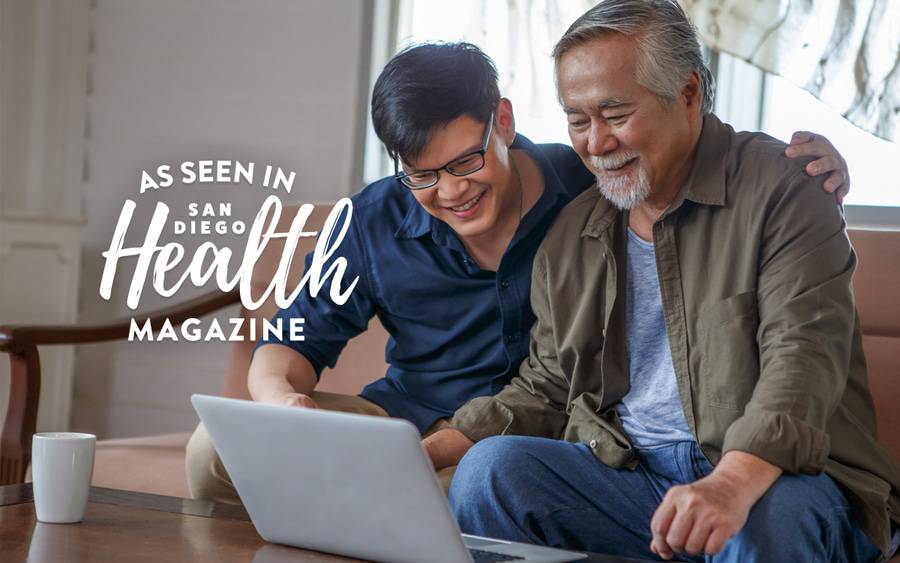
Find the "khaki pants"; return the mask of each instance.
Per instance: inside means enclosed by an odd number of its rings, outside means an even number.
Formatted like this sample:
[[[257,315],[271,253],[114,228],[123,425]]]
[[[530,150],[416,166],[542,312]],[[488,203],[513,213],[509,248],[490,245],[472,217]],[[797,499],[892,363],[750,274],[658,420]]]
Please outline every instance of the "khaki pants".
[[[200,423],[186,446],[186,465],[188,486],[192,498],[231,504],[241,504],[239,497],[202,423]],[[314,391],[310,396],[322,409],[377,416],[388,416],[387,412],[379,406],[361,397],[348,395]],[[456,465],[439,471],[437,476],[446,495],[448,491]],[[425,432],[427,436],[449,425],[446,419],[439,419]]]

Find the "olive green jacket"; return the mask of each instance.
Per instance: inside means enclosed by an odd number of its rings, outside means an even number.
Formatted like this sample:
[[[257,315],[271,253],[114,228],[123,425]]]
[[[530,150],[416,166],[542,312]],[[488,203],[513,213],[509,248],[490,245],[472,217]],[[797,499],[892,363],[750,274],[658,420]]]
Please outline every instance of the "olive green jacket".
[[[900,517],[900,466],[875,439],[876,426],[851,284],[856,261],[839,207],[803,169],[805,162],[784,157],[785,144],[758,133],[739,133],[708,114],[697,146],[692,174],[668,210],[652,227],[668,337],[684,414],[700,447],[714,465],[726,451],[739,450],[757,455],[791,473],[826,473],[842,486],[864,530],[884,552],[889,546],[890,519]],[[627,218],[591,188],[563,209],[534,258],[531,302],[537,319],[531,333],[530,354],[521,365],[519,375],[495,396],[475,398],[456,412],[451,424],[475,441],[497,434],[546,436],[589,444],[600,461],[612,467],[635,467],[634,449],[613,407],[629,390],[624,311]]]

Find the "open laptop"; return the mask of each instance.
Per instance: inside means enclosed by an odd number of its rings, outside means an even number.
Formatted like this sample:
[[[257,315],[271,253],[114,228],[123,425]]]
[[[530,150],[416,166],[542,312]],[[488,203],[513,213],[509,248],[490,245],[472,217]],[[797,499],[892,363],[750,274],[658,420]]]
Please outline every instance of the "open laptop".
[[[475,563],[494,561],[565,562],[583,559],[585,554],[525,544],[461,535],[415,427],[404,420],[281,406],[193,394],[192,401],[259,535],[267,541],[369,560],[402,563]]]

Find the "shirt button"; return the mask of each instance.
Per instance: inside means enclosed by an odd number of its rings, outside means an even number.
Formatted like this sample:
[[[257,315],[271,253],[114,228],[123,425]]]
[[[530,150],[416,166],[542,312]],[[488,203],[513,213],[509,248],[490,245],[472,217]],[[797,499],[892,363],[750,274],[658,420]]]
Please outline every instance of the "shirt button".
[[[510,285],[509,281],[508,280],[505,280],[501,281],[500,285],[502,289],[507,289]]]
[[[591,440],[589,444],[590,448],[595,449],[596,449],[597,445],[597,441],[595,440]]]

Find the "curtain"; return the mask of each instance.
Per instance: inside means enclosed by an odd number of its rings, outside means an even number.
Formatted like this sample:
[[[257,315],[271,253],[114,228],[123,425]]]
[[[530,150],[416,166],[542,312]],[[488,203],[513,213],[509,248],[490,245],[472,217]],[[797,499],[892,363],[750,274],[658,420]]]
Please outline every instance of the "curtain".
[[[698,28],[705,44],[711,48],[729,53],[771,73],[777,74],[809,92],[839,112],[858,127],[891,141],[900,140],[900,0],[679,0]]]

